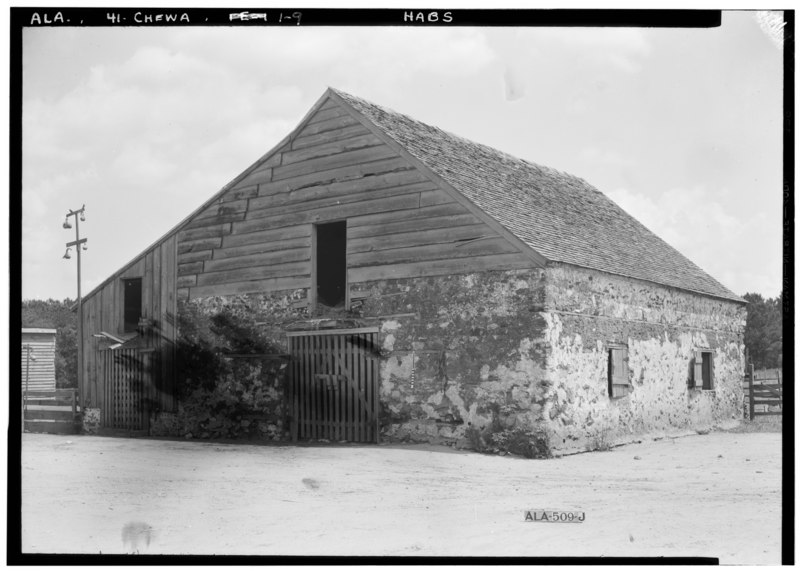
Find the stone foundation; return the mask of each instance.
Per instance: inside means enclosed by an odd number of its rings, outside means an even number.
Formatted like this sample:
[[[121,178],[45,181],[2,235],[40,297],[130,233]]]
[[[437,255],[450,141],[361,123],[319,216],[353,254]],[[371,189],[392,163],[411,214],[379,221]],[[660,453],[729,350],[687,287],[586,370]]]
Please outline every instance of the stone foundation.
[[[82,416],[81,433],[89,435],[97,435],[100,429],[101,409],[99,408],[82,408]]]

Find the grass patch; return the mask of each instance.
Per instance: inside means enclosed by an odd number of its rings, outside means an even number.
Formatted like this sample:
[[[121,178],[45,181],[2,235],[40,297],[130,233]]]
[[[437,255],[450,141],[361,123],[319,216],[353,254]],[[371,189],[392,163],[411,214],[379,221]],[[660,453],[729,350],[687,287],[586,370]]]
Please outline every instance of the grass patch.
[[[721,429],[720,432],[737,433],[782,433],[782,422],[761,422],[743,421],[736,427],[729,429]]]
[[[608,423],[604,423],[599,426],[596,433],[590,437],[589,441],[586,447],[586,451],[609,451],[615,446],[616,434],[615,432]]]

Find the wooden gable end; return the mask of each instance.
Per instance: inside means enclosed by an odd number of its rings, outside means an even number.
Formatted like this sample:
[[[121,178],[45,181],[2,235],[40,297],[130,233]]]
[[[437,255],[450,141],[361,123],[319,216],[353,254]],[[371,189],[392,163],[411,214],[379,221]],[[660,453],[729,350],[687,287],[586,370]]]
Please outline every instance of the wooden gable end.
[[[347,106],[328,98],[319,104],[291,136],[183,225],[178,235],[178,294],[189,298],[219,295],[311,288],[313,224],[347,220],[347,266],[348,284],[378,279],[410,277],[533,266],[526,255],[438,185],[423,171],[398,153],[382,134],[368,128]]]

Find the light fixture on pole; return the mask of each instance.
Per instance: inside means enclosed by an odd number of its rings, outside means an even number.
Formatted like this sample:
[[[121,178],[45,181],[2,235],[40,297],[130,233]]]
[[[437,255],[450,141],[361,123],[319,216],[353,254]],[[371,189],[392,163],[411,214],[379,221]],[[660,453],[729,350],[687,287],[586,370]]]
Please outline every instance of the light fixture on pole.
[[[74,217],[76,238],[75,241],[66,243],[67,250],[63,257],[65,259],[71,259],[70,250],[74,245],[77,256],[77,283],[78,325],[77,329],[78,339],[78,366],[77,370],[78,378],[78,392],[80,396],[82,406],[86,406],[90,405],[88,396],[84,402],[83,371],[83,317],[81,287],[81,249],[86,250],[87,238],[80,238],[79,227],[79,221],[85,221],[85,205],[80,209],[75,211],[71,210],[66,214],[65,220],[62,226],[65,229],[71,229],[70,217]]]

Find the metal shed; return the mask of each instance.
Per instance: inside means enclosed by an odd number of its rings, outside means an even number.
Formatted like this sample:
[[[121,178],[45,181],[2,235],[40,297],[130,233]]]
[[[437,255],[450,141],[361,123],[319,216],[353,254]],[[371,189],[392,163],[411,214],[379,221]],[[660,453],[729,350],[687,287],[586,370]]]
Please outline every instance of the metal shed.
[[[22,328],[21,366],[22,376],[21,381],[23,390],[33,390],[40,391],[56,389],[55,363],[56,329],[34,328]],[[30,348],[30,359],[28,355],[28,348]]]

